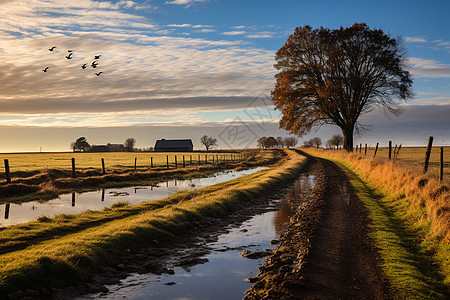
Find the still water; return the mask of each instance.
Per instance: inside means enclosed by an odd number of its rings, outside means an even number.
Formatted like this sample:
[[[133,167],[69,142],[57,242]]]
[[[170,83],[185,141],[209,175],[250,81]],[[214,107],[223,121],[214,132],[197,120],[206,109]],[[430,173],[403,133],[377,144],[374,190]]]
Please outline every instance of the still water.
[[[239,225],[229,225],[228,233],[220,235],[217,241],[207,245],[198,244],[199,248],[204,247],[211,250],[200,258],[206,258],[208,262],[187,268],[175,267],[173,275],[167,274],[160,275],[150,274],[132,274],[117,284],[107,286],[109,292],[87,295],[78,299],[163,299],[167,300],[242,299],[252,284],[246,281],[247,278],[256,276],[258,272],[258,266],[264,265],[264,258],[256,259],[248,259],[241,256],[243,250],[256,251],[263,251],[276,247],[269,242],[277,238],[287,227],[292,217],[305,200],[305,196],[309,194],[314,184],[314,177],[310,175],[302,175],[293,185],[287,194],[280,199],[272,200],[264,213],[256,215]]]
[[[126,201],[132,205],[141,203],[145,201],[149,201],[161,199],[169,196],[179,191],[188,190],[195,190],[243,176],[255,173],[263,169],[262,167],[239,171],[231,171],[221,172],[209,177],[186,180],[172,180],[160,183],[156,186],[148,186],[119,188],[103,189],[91,192],[63,194],[55,199],[47,201],[34,201],[17,204],[9,203],[0,205],[0,227],[4,227],[27,222],[35,220],[41,216],[53,217],[59,214],[74,214],[88,210],[101,210],[119,201]]]

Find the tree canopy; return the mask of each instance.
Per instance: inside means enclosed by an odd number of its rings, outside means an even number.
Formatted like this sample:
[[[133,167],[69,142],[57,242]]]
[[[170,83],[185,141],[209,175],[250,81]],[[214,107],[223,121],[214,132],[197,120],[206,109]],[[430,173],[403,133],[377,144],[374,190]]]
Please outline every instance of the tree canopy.
[[[72,142],[70,146],[73,151],[80,151],[85,152],[89,150],[91,146],[90,145],[85,137],[80,137],[74,142]]]
[[[134,148],[136,141],[134,138],[127,138],[124,143],[124,146],[127,152],[133,152],[134,150]]]
[[[355,129],[359,130],[358,117],[380,106],[385,112],[397,112],[401,101],[412,97],[412,78],[407,68],[405,51],[400,39],[393,38],[379,29],[370,29],[365,23],[355,23],[352,27],[332,30],[325,28],[314,29],[310,26],[298,27],[276,54],[275,68],[280,71],[276,76],[276,85],[272,93],[272,99],[275,105],[282,113],[280,127],[301,136],[307,134],[313,126],[320,126],[326,124],[334,124],[341,128],[344,139],[344,148],[350,152],[353,148],[353,136]]]
[[[210,148],[214,146],[217,146],[217,139],[210,137],[206,135],[203,135],[200,140],[203,145],[205,146],[207,152]]]

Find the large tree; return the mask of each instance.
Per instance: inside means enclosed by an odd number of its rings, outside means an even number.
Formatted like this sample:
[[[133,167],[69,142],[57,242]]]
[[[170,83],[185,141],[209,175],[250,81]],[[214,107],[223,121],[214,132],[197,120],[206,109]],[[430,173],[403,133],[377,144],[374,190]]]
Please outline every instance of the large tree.
[[[342,131],[344,139],[344,148],[349,151],[353,151],[353,133],[360,129],[357,118],[379,106],[386,112],[398,113],[398,106],[402,100],[406,100],[412,96],[412,78],[407,68],[405,51],[400,39],[393,38],[379,29],[371,29],[364,23],[357,23],[350,27],[332,30],[325,28],[313,29],[309,26],[298,27],[276,54],[276,69],[280,70],[276,77],[276,85],[272,93],[272,98],[275,105],[282,113],[280,127],[300,136],[308,133],[313,126],[332,124],[339,126]]]

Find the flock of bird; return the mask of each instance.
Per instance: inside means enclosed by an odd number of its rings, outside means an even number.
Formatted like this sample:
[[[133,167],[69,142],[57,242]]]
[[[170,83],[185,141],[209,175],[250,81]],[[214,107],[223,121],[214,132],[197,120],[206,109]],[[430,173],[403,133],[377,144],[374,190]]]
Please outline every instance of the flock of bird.
[[[96,55],[95,54],[94,59],[90,65],[93,69],[97,68],[98,64],[97,60],[99,60],[101,56],[102,55]],[[67,50],[68,54],[64,57],[69,60],[72,59],[73,53],[74,53],[73,50]],[[88,66],[87,62],[80,66],[83,70],[87,68]],[[52,47],[48,49],[51,53],[52,52],[57,48],[56,46],[52,46]],[[47,66],[46,66],[42,71],[46,73],[49,69],[51,67]],[[103,72],[99,71],[101,72],[97,72],[93,73],[97,76],[100,76]]]

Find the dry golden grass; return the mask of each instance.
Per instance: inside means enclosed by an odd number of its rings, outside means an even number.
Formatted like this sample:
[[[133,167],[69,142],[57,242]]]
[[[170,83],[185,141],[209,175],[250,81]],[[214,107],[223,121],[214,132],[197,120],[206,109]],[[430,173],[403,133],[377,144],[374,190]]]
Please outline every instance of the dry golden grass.
[[[399,152],[397,157],[393,160],[409,165],[415,166],[423,171],[425,161],[426,147],[402,147]],[[440,147],[433,147],[431,152],[428,173],[434,176],[439,176],[440,162]],[[450,146],[444,147],[444,179],[450,180]],[[376,156],[377,158],[388,159],[389,148],[385,147],[379,147]],[[374,157],[375,148],[373,147],[368,147],[367,152],[367,157]],[[364,155],[364,145],[360,154]],[[395,149],[395,145],[393,145],[393,150]],[[358,151],[359,154],[359,148]]]
[[[179,166],[183,164],[183,156],[185,156],[185,161],[188,165],[192,156],[193,164],[198,164],[199,155],[203,164],[206,154],[208,162],[212,162],[214,156],[215,161],[218,155],[221,160],[225,158],[230,159],[231,153],[226,153],[178,152],[176,153],[172,152],[168,153],[162,152],[124,152],[90,153],[82,153],[66,152],[64,153],[29,153],[7,154],[0,154],[0,158],[3,170],[3,160],[8,158],[11,172],[44,170],[51,169],[71,169],[72,164],[70,159],[75,158],[77,169],[87,169],[92,168],[97,169],[101,169],[101,158],[105,159],[105,167],[108,169],[113,169],[134,168],[135,158],[137,158],[137,168],[149,168],[151,163],[151,158],[153,158],[153,163],[154,167],[162,167],[167,165],[167,156],[169,156],[169,163],[172,167],[175,162],[175,155]]]
[[[385,190],[390,193],[398,194],[402,194],[410,200],[412,206],[417,210],[423,211],[422,215],[417,216],[417,219],[423,219],[431,223],[431,232],[443,236],[448,242],[450,238],[450,195],[449,178],[444,177],[444,181],[440,182],[435,172],[430,172],[424,175],[423,168],[420,164],[420,148],[414,148],[409,151],[407,149],[403,154],[406,159],[401,160],[402,154],[399,155],[399,160],[392,160],[390,161],[383,157],[383,150],[377,153],[377,157],[373,159],[373,154],[365,156],[364,154],[354,153],[348,153],[344,151],[322,150],[312,150],[308,151],[320,156],[331,157],[345,160],[351,164],[362,178]],[[410,153],[410,163],[406,158],[407,153]]]

